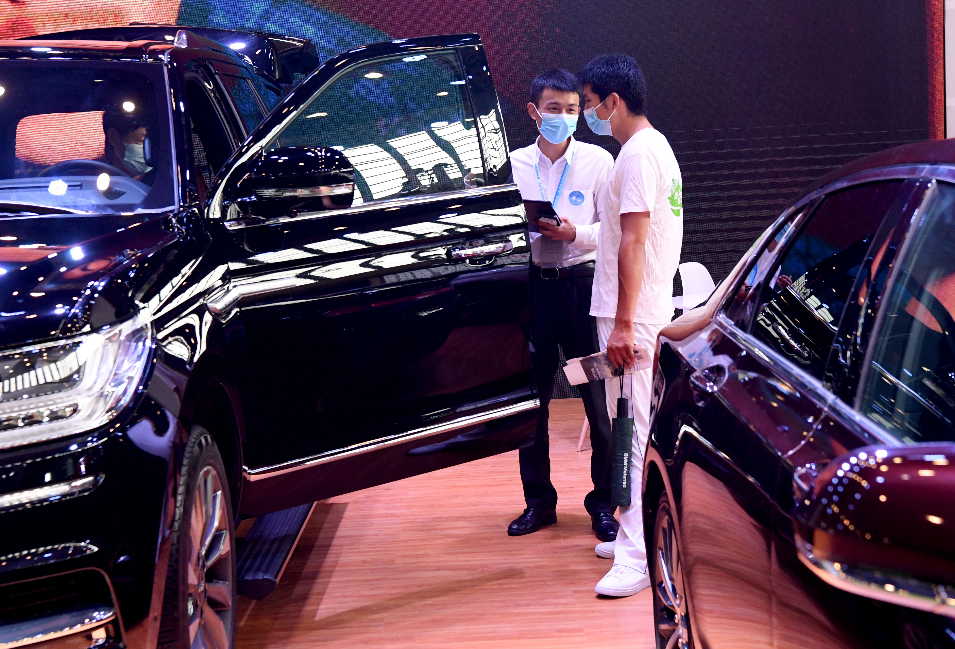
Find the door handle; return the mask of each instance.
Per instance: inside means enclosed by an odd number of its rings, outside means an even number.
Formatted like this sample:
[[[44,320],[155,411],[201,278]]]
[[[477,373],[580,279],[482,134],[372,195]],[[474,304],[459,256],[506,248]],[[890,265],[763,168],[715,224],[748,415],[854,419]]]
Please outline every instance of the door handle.
[[[808,360],[810,357],[810,351],[803,345],[794,340],[785,328],[777,322],[773,322],[772,327],[773,331],[777,334],[782,341],[804,360]]]
[[[511,251],[515,247],[512,241],[504,241],[495,243],[478,246],[452,249],[449,254],[452,259],[461,259],[466,260],[503,254]]]
[[[694,401],[701,407],[707,398],[718,392],[719,388],[725,383],[727,375],[726,368],[721,365],[715,365],[695,372],[690,376],[689,381],[690,387],[694,394]]]
[[[808,498],[811,494],[814,487],[814,481],[818,474],[817,467],[813,464],[797,467],[793,472],[792,482],[794,495],[797,500]]]

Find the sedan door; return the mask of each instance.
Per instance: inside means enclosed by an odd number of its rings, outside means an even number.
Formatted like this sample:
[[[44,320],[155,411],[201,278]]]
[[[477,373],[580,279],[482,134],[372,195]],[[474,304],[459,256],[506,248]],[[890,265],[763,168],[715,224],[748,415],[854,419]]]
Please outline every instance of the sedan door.
[[[920,648],[955,647],[955,626],[950,619],[862,597],[828,585],[798,559],[793,537],[792,498],[802,496],[824,466],[841,455],[867,445],[889,446],[955,440],[955,319],[955,306],[946,287],[955,279],[955,220],[955,187],[924,179],[910,182],[915,188],[902,212],[888,219],[880,242],[871,253],[852,300],[852,317],[843,322],[827,373],[839,380],[838,398],[832,400],[820,426],[806,442],[789,454],[780,477],[781,502],[778,517],[778,581],[787,586],[786,597],[825,632],[854,646]],[[872,521],[857,521],[854,503],[841,496],[859,465],[854,460],[824,489],[841,528],[851,531]],[[878,524],[888,531],[893,527],[888,516]],[[907,234],[921,222],[922,230]],[[891,503],[892,507],[905,507],[905,503]],[[889,531],[883,541],[891,543]]]
[[[503,183],[509,172],[501,118],[480,41],[476,36],[438,37],[368,46],[326,63],[279,105],[255,132],[237,158],[239,168],[215,197],[211,211],[231,244],[230,286],[210,304],[219,319],[239,318],[243,338],[228,348],[238,374],[246,424],[242,512],[256,513],[322,498],[512,449],[531,431],[537,404],[532,388],[525,330],[530,317],[526,223],[517,187]],[[348,162],[355,186],[352,202],[338,189],[276,215],[253,202],[228,205],[229,187],[243,178],[242,163],[264,156],[298,165],[295,155],[337,157]]]

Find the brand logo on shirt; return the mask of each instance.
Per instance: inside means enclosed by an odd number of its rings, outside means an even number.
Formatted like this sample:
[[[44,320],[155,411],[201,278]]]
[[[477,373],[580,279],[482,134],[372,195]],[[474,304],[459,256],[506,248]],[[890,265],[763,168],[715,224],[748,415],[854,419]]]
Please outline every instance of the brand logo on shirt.
[[[584,196],[582,192],[578,191],[574,191],[569,194],[568,200],[572,205],[577,206],[583,204],[584,200]]]
[[[671,181],[671,189],[668,198],[674,216],[679,217],[682,215],[682,183],[678,178]]]

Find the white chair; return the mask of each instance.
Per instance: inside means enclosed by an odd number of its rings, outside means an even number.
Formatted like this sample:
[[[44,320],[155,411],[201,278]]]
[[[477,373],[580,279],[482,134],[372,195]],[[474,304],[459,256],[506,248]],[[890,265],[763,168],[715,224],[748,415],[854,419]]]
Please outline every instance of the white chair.
[[[683,288],[683,295],[671,298],[674,307],[685,311],[700,305],[708,298],[715,288],[715,284],[709,272],[702,264],[695,262],[688,262],[679,265],[679,271]]]

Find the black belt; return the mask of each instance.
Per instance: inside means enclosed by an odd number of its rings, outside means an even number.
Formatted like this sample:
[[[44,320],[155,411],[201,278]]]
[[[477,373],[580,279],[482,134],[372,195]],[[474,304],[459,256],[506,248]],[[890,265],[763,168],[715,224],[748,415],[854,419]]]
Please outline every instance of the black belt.
[[[532,274],[537,275],[541,278],[547,280],[563,279],[575,277],[579,275],[593,276],[595,267],[595,261],[564,267],[542,267],[534,265],[531,266]]]

